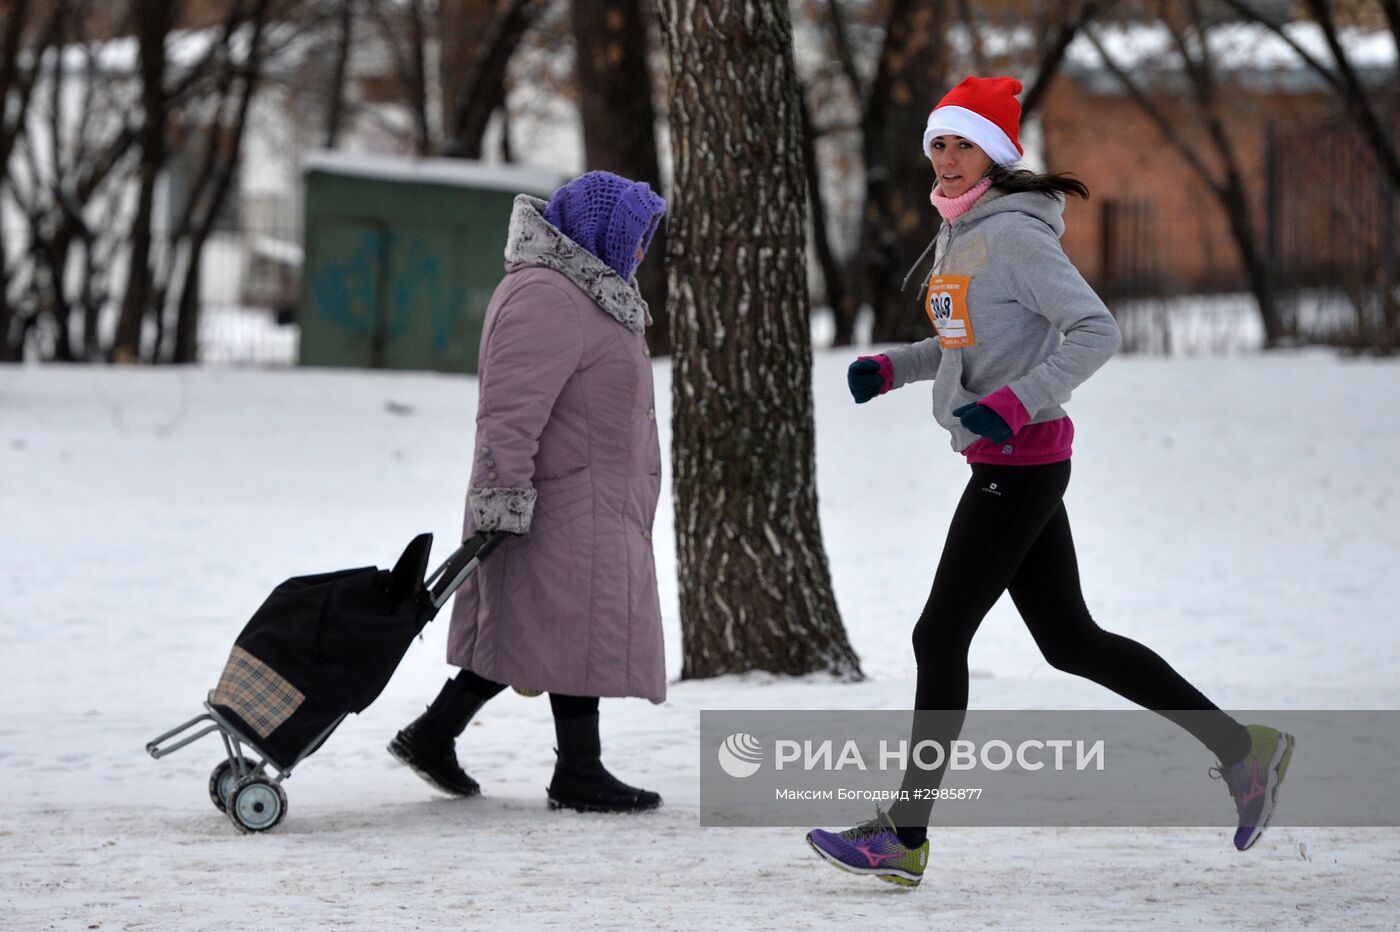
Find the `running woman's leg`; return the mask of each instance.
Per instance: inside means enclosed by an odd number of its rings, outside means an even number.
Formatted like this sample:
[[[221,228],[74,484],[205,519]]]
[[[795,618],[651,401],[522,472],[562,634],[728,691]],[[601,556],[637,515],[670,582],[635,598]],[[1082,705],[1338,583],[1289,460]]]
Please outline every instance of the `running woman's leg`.
[[[913,643],[917,663],[916,712],[909,747],[930,739],[944,747],[960,732],[968,701],[968,650],[978,626],[1016,574],[1019,564],[1059,505],[1070,475],[1070,463],[1066,461],[1049,465],[1016,467],[976,464],[953,517],[926,606],[914,628]],[[907,767],[902,788],[909,793],[889,811],[902,841],[912,848],[922,843],[932,805],[928,797],[941,784],[944,769],[926,771]]]
[[[1068,517],[1061,506],[1023,561],[1009,591],[1047,660],[1059,669],[1087,677],[1140,705],[1163,713],[1206,745],[1223,763],[1212,772],[1224,778],[1235,804],[1239,821],[1233,842],[1240,851],[1253,846],[1267,826],[1294,749],[1294,736],[1264,725],[1243,726],[1214,705],[1161,657],[1140,643],[1098,628],[1084,604]]]
[[[1098,627],[1084,603],[1070,523],[1062,502],[1024,557],[1009,586],[1010,595],[1046,660],[1057,669],[1090,679],[1141,706],[1164,713],[1196,737],[1227,766],[1243,759],[1250,750],[1250,737],[1245,727],[1223,712],[1156,653],[1140,643]],[[1197,712],[1187,716],[1173,715],[1177,710]]]

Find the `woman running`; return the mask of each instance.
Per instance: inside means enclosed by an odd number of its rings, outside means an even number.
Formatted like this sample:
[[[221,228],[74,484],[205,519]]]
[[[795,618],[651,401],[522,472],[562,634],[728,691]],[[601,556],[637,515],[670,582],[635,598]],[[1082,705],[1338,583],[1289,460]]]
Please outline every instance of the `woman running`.
[[[1019,170],[1020,82],[1010,77],[968,77],[951,90],[930,114],[922,141],[937,176],[930,200],[944,221],[932,245],[932,262],[921,297],[938,336],[851,363],[847,381],[857,404],[911,383],[933,379],[933,414],[971,466],[971,478],[956,509],[928,599],[912,633],[917,666],[915,710],[944,710],[933,737],[941,743],[957,736],[968,702],[968,650],[981,620],[1004,592],[1008,592],[1047,661],[1058,669],[1084,676],[1151,710],[1196,710],[1198,714],[1173,718],[1213,752],[1238,810],[1237,849],[1248,849],[1265,829],[1292,752],[1293,736],[1260,725],[1243,726],[1223,713],[1151,649],[1097,627],[1084,604],[1068,517],[1062,499],[1068,485],[1074,427],[1062,406],[1074,390],[1112,356],[1121,339],[1113,317],[1066,256],[1060,244],[1065,196],[1088,197],[1086,186],[1069,176]],[[904,789],[917,789],[874,819],[843,832],[811,831],[806,838],[818,854],[838,867],[912,887],[920,882],[928,857],[929,798],[944,774],[908,769]]]

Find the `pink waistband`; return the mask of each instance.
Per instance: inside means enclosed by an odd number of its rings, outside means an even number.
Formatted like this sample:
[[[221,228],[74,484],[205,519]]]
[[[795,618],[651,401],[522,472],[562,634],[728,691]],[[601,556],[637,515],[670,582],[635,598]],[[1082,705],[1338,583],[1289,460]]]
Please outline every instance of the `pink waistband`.
[[[1055,420],[1024,425],[1004,444],[981,438],[963,451],[968,462],[1010,465],[1041,465],[1062,461],[1071,457],[1074,428],[1072,421],[1066,416]]]

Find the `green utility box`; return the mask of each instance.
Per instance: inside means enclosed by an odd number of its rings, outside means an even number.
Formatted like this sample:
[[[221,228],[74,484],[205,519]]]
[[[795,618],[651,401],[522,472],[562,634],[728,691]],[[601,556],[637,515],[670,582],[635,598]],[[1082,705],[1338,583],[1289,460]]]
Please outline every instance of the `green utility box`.
[[[481,330],[489,298],[503,275],[504,249],[514,196],[523,192],[546,198],[567,179],[551,172],[449,159],[420,160],[323,152],[310,155],[305,162],[305,263],[299,312],[301,365],[431,370],[475,373]]]

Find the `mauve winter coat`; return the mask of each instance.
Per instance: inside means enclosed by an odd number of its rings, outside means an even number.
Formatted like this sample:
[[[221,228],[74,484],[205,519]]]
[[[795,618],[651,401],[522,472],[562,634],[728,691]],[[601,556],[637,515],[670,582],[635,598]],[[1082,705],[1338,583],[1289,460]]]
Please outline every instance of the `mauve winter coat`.
[[[480,353],[478,413],[464,534],[496,529],[519,531],[484,561],[457,593],[448,641],[448,661],[496,682],[522,688],[585,696],[636,696],[660,703],[666,692],[663,639],[651,531],[659,494],[661,468],[651,363],[643,334],[650,316],[637,288],[544,220],[542,200],[523,195],[516,198],[506,249],[507,272],[487,308]]]

